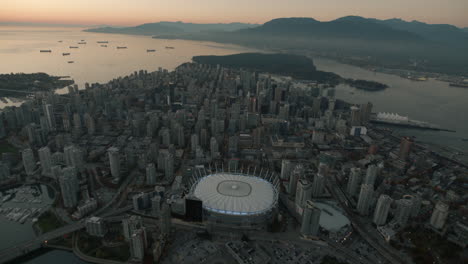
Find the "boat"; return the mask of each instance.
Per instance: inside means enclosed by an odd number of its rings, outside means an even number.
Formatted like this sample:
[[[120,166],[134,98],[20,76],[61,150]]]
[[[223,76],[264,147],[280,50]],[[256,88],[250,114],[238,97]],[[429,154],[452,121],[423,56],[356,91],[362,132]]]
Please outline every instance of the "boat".
[[[74,61],[68,61],[69,64],[74,63]]]
[[[53,51],[49,50],[40,50],[41,53],[50,53]]]
[[[96,42],[101,44],[104,43],[108,43],[108,41],[98,41]]]
[[[118,45],[117,49],[127,49],[127,47],[123,46],[119,47]]]
[[[454,83],[449,83],[449,86],[455,87],[468,88],[468,83],[464,82],[456,82]]]
[[[88,44],[85,42],[78,42],[78,44]]]
[[[164,47],[167,49],[174,49],[176,48],[169,46]]]
[[[64,41],[60,40],[57,42],[61,43]]]
[[[147,52],[155,52],[157,50],[153,49],[147,49]]]
[[[101,45],[101,47],[107,47],[107,45]]]
[[[68,48],[73,49],[78,49],[80,47],[75,46],[71,46]]]
[[[71,54],[69,53],[62,53],[63,56],[67,56]]]

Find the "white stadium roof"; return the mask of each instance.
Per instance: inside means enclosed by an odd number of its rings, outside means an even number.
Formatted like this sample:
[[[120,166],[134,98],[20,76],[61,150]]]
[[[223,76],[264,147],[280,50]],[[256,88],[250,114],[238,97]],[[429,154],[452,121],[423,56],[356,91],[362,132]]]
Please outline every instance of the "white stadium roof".
[[[266,180],[258,177],[243,174],[229,173],[215,173],[202,178],[195,184],[193,194],[203,202],[203,207],[207,210],[223,214],[234,215],[256,215],[264,213],[270,210],[276,205],[277,199],[277,192],[274,186]]]

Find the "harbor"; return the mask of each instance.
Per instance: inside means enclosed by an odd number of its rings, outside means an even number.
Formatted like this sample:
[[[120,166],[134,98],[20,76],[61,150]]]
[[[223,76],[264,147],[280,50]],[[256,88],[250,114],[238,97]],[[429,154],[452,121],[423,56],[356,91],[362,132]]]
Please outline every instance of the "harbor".
[[[0,221],[5,221],[14,222],[22,225],[28,222],[34,223],[39,215],[46,211],[54,198],[50,196],[50,191],[46,185],[24,185],[19,187],[3,191],[0,197]],[[49,195],[45,194],[44,191],[49,192]]]

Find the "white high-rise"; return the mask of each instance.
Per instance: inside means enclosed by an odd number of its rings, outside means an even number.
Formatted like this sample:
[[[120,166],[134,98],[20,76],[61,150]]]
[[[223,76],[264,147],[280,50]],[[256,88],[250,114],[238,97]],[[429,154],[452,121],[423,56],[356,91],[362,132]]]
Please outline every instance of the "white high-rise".
[[[430,221],[430,223],[433,227],[437,229],[441,229],[444,227],[449,211],[449,205],[442,201],[440,201],[435,205]]]
[[[116,179],[120,178],[120,158],[119,149],[114,147],[112,147],[108,149],[108,153],[110,166],[111,174],[112,175],[114,179]]]
[[[315,236],[318,234],[321,211],[318,207],[316,207],[312,201],[308,200],[306,202],[302,217],[301,229],[300,230],[301,234],[308,236]]]
[[[297,185],[296,195],[295,200],[296,206],[300,207],[301,208],[305,206],[306,201],[311,199],[312,197],[312,186],[311,182],[305,179],[300,179]]]
[[[142,221],[141,216],[133,215],[128,218],[126,218],[122,220],[123,232],[124,238],[128,241],[130,240],[134,231],[142,227],[143,225]]]
[[[375,184],[376,177],[377,179],[378,168],[376,165],[372,164],[368,166],[366,173],[365,180],[364,179],[364,184],[368,184],[373,185]]]
[[[147,165],[146,170],[146,184],[151,185],[155,185],[156,183],[156,168],[154,163],[151,163]]]
[[[70,208],[75,207],[78,203],[79,184],[78,182],[76,169],[73,167],[68,167],[62,170],[63,174],[60,178],[59,182],[60,182],[61,191],[64,205],[66,208]]]
[[[374,213],[373,222],[378,226],[384,225],[386,223],[388,215],[389,210],[392,202],[392,198],[387,195],[383,194],[379,197]]]
[[[395,217],[398,223],[402,226],[406,226],[411,215],[412,205],[412,201],[408,199],[401,199],[397,201],[398,206],[397,209],[396,217]]]
[[[319,173],[317,173],[314,178],[312,185],[312,196],[315,197],[319,197],[324,194],[323,193],[325,180],[325,176],[323,174]]]
[[[36,163],[33,152],[29,147],[28,149],[24,149],[22,152],[22,159],[23,165],[25,169],[27,175],[29,176],[33,175],[36,168]]]
[[[141,261],[144,257],[145,251],[147,245],[146,238],[146,231],[144,227],[138,228],[140,229],[135,230],[131,237],[130,244],[130,248],[131,256],[133,259]]]
[[[349,195],[354,196],[357,194],[359,186],[361,182],[361,170],[358,168],[352,168],[350,173],[348,182],[347,187],[347,191]]]
[[[39,148],[38,152],[42,170],[42,174],[46,176],[51,176],[52,171],[51,170],[52,166],[52,162],[50,150],[48,147],[44,147],[40,149]]]

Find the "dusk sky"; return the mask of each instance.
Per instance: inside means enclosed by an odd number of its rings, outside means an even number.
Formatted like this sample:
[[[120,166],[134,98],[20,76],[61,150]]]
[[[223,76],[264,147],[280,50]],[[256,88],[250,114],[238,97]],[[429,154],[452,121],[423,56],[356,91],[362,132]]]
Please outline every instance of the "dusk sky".
[[[384,19],[397,17],[407,20],[417,20],[429,23],[446,23],[464,27],[468,27],[468,0],[167,0],[163,1],[159,0],[1,0],[0,13],[0,22],[31,22],[90,25],[97,24],[122,25],[135,25],[143,23],[163,21],[179,21],[199,23],[236,22],[263,23],[271,19],[281,17],[312,17],[322,21],[326,21],[348,15],[356,15]]]

